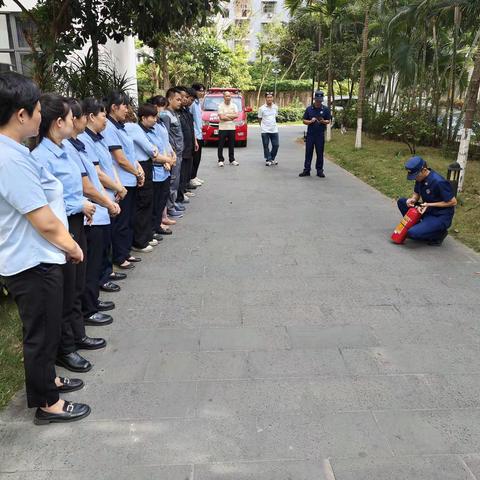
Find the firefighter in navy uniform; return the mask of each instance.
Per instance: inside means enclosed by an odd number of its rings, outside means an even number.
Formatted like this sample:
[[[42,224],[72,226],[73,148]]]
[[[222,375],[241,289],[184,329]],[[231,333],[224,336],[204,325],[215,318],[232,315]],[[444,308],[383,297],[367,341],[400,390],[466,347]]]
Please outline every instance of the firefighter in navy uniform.
[[[306,109],[303,119],[303,123],[308,126],[307,131],[304,169],[298,176],[303,177],[310,176],[310,172],[314,149],[315,149],[317,157],[315,165],[318,177],[325,178],[323,167],[324,163],[324,152],[325,134],[326,126],[331,122],[331,113],[329,108],[323,105],[324,93],[321,91],[316,91],[314,95],[314,103]]]
[[[401,213],[405,215],[410,207],[412,207],[421,199],[423,203],[421,204],[420,211],[423,215],[422,220],[408,230],[408,237],[417,240],[425,241],[430,245],[440,246],[448,234],[448,229],[451,225],[454,214],[454,207],[458,204],[449,181],[436,172],[428,168],[427,163],[420,156],[415,156],[408,160],[405,165],[408,180],[415,180],[414,192],[410,198],[400,198],[398,201],[398,206]]]

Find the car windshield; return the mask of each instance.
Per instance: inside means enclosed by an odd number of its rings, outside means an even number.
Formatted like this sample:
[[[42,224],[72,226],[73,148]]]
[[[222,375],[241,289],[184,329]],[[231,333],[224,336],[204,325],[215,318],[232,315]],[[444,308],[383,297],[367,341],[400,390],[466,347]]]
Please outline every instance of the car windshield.
[[[217,111],[219,104],[223,102],[223,96],[209,96],[207,95],[204,100],[203,109],[205,111]],[[242,101],[241,97],[237,96],[232,96],[232,101],[238,108],[239,112],[242,111]]]

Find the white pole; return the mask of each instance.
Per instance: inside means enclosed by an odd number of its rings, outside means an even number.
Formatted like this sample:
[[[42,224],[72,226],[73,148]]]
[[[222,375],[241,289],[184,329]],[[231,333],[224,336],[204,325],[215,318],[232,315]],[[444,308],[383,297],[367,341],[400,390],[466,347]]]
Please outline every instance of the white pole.
[[[468,156],[470,142],[472,133],[472,129],[462,129],[460,142],[457,160],[461,168],[458,184],[458,192],[462,192],[465,175],[465,172]]]
[[[361,149],[362,147],[362,127],[363,119],[361,118],[357,118],[357,127],[355,145],[355,149]]]

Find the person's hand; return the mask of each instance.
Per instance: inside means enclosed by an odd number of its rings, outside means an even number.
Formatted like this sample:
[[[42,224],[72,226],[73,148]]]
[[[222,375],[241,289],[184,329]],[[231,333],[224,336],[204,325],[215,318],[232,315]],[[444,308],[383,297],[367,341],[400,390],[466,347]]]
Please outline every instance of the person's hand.
[[[118,204],[114,202],[111,202],[109,206],[107,207],[110,216],[113,217],[117,216],[120,212],[120,208]]]
[[[199,145],[197,139],[195,139],[195,152],[198,152],[199,150]]]
[[[316,119],[318,118],[314,117],[310,120],[310,124],[312,124],[316,122],[318,120]]]
[[[429,206],[429,204],[424,202],[416,209],[423,215]]]
[[[406,201],[406,205],[411,208],[415,206],[416,200],[412,198],[408,198]]]
[[[83,261],[84,259],[84,255],[82,250],[79,245],[75,242],[74,243],[74,247],[71,251],[67,252],[66,251],[66,255],[67,261],[77,264]]]
[[[170,171],[171,169],[171,165],[170,163],[166,163],[163,165],[165,170]]]
[[[86,217],[87,219],[87,223],[89,223],[90,224],[93,218],[94,212],[95,214],[96,207],[93,203],[87,200],[84,203],[83,209],[83,213]]]
[[[126,196],[128,192],[128,191],[124,186],[120,186],[122,187],[116,192],[116,199],[119,200],[123,200]]]

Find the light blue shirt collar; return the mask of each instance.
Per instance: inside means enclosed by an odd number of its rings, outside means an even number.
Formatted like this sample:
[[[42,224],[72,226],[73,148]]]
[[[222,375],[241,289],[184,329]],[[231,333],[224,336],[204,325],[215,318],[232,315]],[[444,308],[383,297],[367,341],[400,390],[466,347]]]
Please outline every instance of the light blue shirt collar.
[[[57,145],[48,138],[44,137],[42,140],[43,145],[55,155],[58,157],[66,157],[66,153],[64,149],[61,147]]]
[[[0,135],[0,141],[5,144],[13,148],[18,151],[23,155],[28,155],[30,154],[30,150],[28,148],[9,137],[5,135],[1,134]]]

